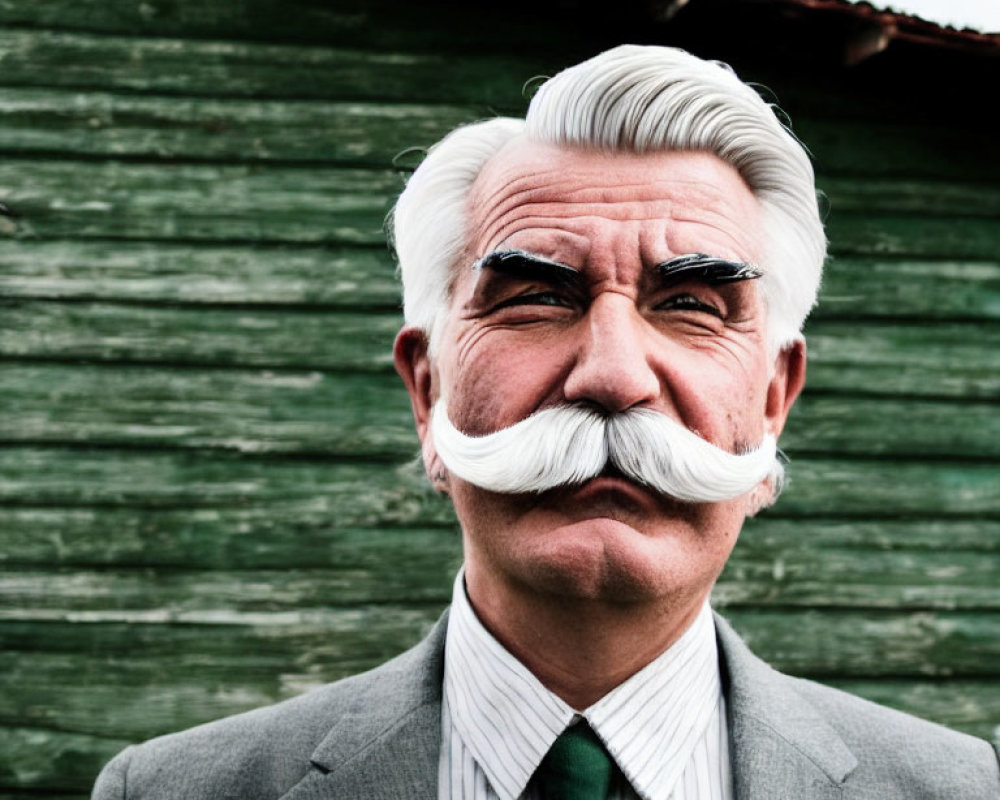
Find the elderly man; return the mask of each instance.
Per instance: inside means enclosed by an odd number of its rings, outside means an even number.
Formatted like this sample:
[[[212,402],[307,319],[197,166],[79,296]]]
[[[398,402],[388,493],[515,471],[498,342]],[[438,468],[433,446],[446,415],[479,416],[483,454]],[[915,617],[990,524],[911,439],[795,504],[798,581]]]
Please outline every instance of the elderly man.
[[[755,658],[707,602],[746,517],[774,501],[782,482],[776,442],[805,377],[802,323],[815,298],[826,248],[809,160],[764,102],[725,68],[667,48],[620,47],[557,75],[536,94],[525,120],[498,119],[458,129],[438,144],[408,182],[392,220],[404,286],[406,325],[396,338],[395,363],[410,394],[428,478],[451,499],[461,524],[465,558],[449,614],[419,646],[376,670],[273,707],[130,748],[107,767],[94,791],[97,798],[439,798],[443,800],[538,798],[995,798],[1000,796],[997,761],[988,744],[811,683],[782,676]]]

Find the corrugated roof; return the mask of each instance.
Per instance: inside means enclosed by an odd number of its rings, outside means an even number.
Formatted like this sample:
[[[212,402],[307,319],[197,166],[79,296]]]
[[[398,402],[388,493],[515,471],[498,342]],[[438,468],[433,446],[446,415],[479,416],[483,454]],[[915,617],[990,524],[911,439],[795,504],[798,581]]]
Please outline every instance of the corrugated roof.
[[[942,27],[991,34],[1000,33],[1000,4],[995,0],[847,0],[853,4],[865,2],[879,10],[888,11],[934,23]]]
[[[923,19],[918,16],[893,10],[877,8],[868,2],[853,2],[849,0],[769,0],[775,4],[823,11],[853,17],[863,24],[850,50],[849,60],[859,61],[886,48],[892,40],[901,40],[936,47],[961,50],[986,55],[1000,56],[1000,33],[984,33],[966,28],[958,29]]]
[[[906,5],[907,0],[886,0],[877,7],[866,0],[732,0],[728,3],[716,0],[649,0],[654,16],[661,21],[684,17],[710,6],[741,8],[745,11],[755,8],[768,8],[782,16],[835,17],[842,23],[835,27],[849,37],[845,44],[845,57],[848,64],[858,63],[884,50],[894,41],[906,42],[938,49],[944,49],[992,58],[1000,56],[1000,33],[986,33],[968,28],[959,29],[890,8]]]

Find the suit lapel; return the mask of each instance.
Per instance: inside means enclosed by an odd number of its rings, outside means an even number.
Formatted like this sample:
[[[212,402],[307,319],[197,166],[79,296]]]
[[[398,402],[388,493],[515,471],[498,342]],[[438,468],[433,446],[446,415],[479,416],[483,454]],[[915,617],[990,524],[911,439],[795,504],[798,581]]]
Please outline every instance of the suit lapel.
[[[795,691],[793,680],[775,671],[753,655],[728,624],[716,615],[716,627],[723,663],[723,675],[725,680],[731,757],[736,800],[770,800],[783,797],[807,797],[819,800],[843,797],[844,782],[857,765],[857,760],[838,734],[807,701]]]
[[[447,614],[420,645],[379,670],[370,680],[358,680],[356,695],[349,710],[343,713],[311,756],[312,770],[281,800],[395,800],[400,797],[435,798],[441,733],[440,724],[444,642]],[[723,618],[715,616],[726,693],[731,759],[736,800],[771,800],[783,797],[807,797],[813,800],[843,798],[844,783],[858,762],[834,729],[794,690],[794,682],[755,657]]]
[[[444,641],[447,613],[420,645],[379,670],[370,680],[360,680],[350,709],[341,716],[311,756],[312,770],[281,800],[397,800],[401,797],[435,798],[437,793],[437,774],[441,735],[440,723]]]

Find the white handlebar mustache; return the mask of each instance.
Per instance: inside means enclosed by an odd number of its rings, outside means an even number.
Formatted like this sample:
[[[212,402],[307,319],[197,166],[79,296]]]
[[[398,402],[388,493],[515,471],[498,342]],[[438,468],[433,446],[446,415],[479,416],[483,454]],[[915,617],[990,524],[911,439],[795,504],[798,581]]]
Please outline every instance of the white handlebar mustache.
[[[480,436],[465,435],[450,422],[443,397],[435,405],[432,417],[432,437],[437,452],[446,467],[458,477],[484,489],[502,493],[537,493],[558,487],[579,484],[598,476],[609,463],[632,480],[664,495],[686,502],[715,502],[732,499],[751,491],[766,478],[771,477],[776,495],[783,469],[776,459],[776,439],[767,433],[757,448],[736,455],[714,445],[663,414],[648,408],[636,408],[609,415],[591,406],[575,404],[544,409],[507,428]]]

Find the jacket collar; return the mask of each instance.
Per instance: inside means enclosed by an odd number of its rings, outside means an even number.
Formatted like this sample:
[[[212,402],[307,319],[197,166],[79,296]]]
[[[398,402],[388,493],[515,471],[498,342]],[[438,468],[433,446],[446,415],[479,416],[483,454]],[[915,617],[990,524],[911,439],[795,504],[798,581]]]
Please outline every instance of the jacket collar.
[[[840,736],[796,690],[794,680],[775,671],[752,653],[722,617],[716,615],[716,627],[719,644],[727,706],[731,758],[735,795],[740,800],[762,800],[779,797],[839,798],[843,796],[844,782],[857,765],[857,760]]]
[[[441,702],[444,642],[447,623],[447,611],[425,640],[412,649],[379,668],[375,675],[359,681],[349,709],[339,717],[311,756],[312,770],[281,800],[308,800],[341,798],[355,800],[397,800],[401,797],[436,797],[441,730]]]
[[[355,799],[392,800],[401,797],[436,797],[441,728],[440,724],[444,642],[447,625],[447,612],[423,642],[379,669],[375,680],[359,681],[350,709],[342,714],[310,757],[314,768],[281,800]],[[780,674],[755,657],[723,618],[716,614],[715,619],[726,698],[735,797],[739,800],[771,800],[776,797],[807,797],[817,800],[841,799],[845,781],[858,762],[839,735],[795,689],[794,680]]]

